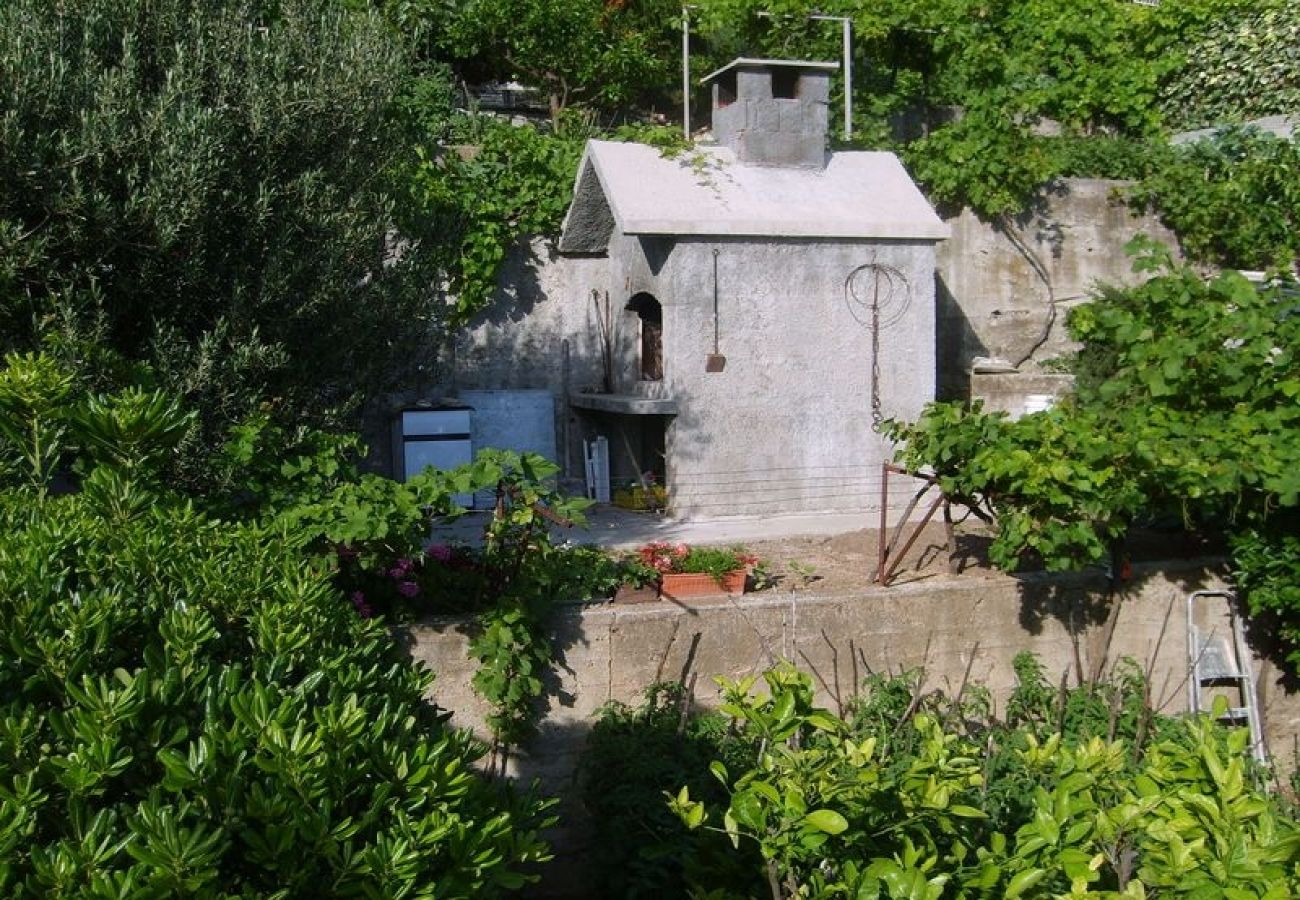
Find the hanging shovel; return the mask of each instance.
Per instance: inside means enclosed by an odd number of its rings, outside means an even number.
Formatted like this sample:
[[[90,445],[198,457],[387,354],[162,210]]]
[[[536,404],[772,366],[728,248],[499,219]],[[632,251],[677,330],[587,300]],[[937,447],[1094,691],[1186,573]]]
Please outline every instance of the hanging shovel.
[[[719,250],[715,248],[713,252],[713,307],[714,341],[713,353],[709,354],[706,359],[706,373],[719,373],[724,370],[726,363],[726,357],[719,352],[719,311],[718,288],[718,260]]]

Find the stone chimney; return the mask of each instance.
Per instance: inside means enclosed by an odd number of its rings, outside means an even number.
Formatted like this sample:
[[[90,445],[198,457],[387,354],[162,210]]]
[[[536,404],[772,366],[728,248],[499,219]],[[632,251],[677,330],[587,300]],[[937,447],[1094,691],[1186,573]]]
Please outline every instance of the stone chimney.
[[[739,58],[701,80],[712,85],[712,124],[714,137],[721,144],[733,150],[741,163],[767,166],[824,167],[825,161],[830,76],[839,67],[836,63]]]

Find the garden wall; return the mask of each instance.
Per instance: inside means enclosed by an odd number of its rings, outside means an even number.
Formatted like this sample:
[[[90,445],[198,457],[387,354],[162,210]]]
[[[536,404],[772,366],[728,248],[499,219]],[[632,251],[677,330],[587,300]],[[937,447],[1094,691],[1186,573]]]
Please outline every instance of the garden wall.
[[[1003,227],[981,219],[969,210],[945,217],[953,235],[938,245],[937,274],[939,390],[942,397],[989,396],[992,408],[1005,408],[1014,413],[1023,411],[1007,392],[1008,382],[1026,378],[1021,395],[1056,393],[1056,388],[1045,389],[1031,379],[1042,376],[1036,363],[1059,356],[1069,348],[1063,325],[1068,308],[1084,300],[1097,283],[1131,283],[1135,277],[1123,246],[1140,232],[1175,248],[1178,239],[1152,215],[1135,215],[1116,195],[1128,182],[1099,179],[1060,179],[1045,188],[1028,211],[1014,218],[1014,234],[1043,268],[1042,275]],[[1020,367],[1020,372],[984,389],[979,375],[970,375],[976,357],[996,358]],[[1054,317],[1044,276],[1050,281],[1057,311]]]
[[[695,701],[704,707],[717,702],[714,674],[734,678],[754,673],[784,658],[815,674],[821,702],[835,711],[852,697],[855,684],[869,672],[925,667],[928,688],[957,692],[965,679],[988,686],[1000,706],[1013,685],[1012,658],[1023,649],[1038,653],[1052,676],[1106,668],[1127,655],[1150,667],[1154,703],[1170,713],[1186,710],[1187,653],[1184,600],[1189,591],[1222,586],[1210,566],[1185,564],[1137,566],[1113,617],[1102,575],[937,577],[887,588],[868,587],[839,596],[781,592],[754,594],[686,607],[663,601],[646,605],[567,607],[556,615],[554,637],[562,658],[538,739],[511,760],[511,771],[526,779],[538,778],[549,791],[566,794],[555,839],[562,858],[579,859],[590,844],[575,795],[576,768],[592,717],[608,701],[636,702],[645,686],[660,680],[695,680]],[[433,699],[454,712],[456,723],[480,730],[485,708],[469,686],[474,667],[467,659],[463,623],[417,625],[411,629],[411,652],[438,672]],[[1289,760],[1300,723],[1300,702],[1285,690],[1279,669],[1270,661],[1256,661],[1255,673],[1271,750]],[[580,896],[581,875],[560,863],[547,875],[545,896]]]

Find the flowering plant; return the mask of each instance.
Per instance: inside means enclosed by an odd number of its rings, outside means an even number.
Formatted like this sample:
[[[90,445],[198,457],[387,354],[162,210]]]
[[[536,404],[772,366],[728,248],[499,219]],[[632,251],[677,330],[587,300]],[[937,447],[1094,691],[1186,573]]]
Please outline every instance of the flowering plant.
[[[639,549],[638,554],[642,563],[660,574],[703,573],[719,578],[728,573],[740,569],[749,569],[759,563],[758,556],[745,552],[743,548],[691,547],[684,543],[652,542]]]

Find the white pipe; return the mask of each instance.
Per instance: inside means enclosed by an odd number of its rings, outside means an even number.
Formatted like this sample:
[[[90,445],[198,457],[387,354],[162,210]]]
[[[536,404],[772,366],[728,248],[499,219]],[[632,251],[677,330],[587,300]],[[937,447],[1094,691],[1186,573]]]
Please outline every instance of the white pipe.
[[[689,142],[691,138],[690,117],[690,74],[689,55],[690,51],[689,34],[689,14],[688,7],[682,6],[682,79],[683,101],[683,137]]]
[[[809,15],[810,20],[825,21],[839,21],[842,26],[842,46],[843,68],[845,81],[844,88],[844,139],[848,142],[852,137],[852,58],[851,33],[851,18],[847,17],[818,14]]]

